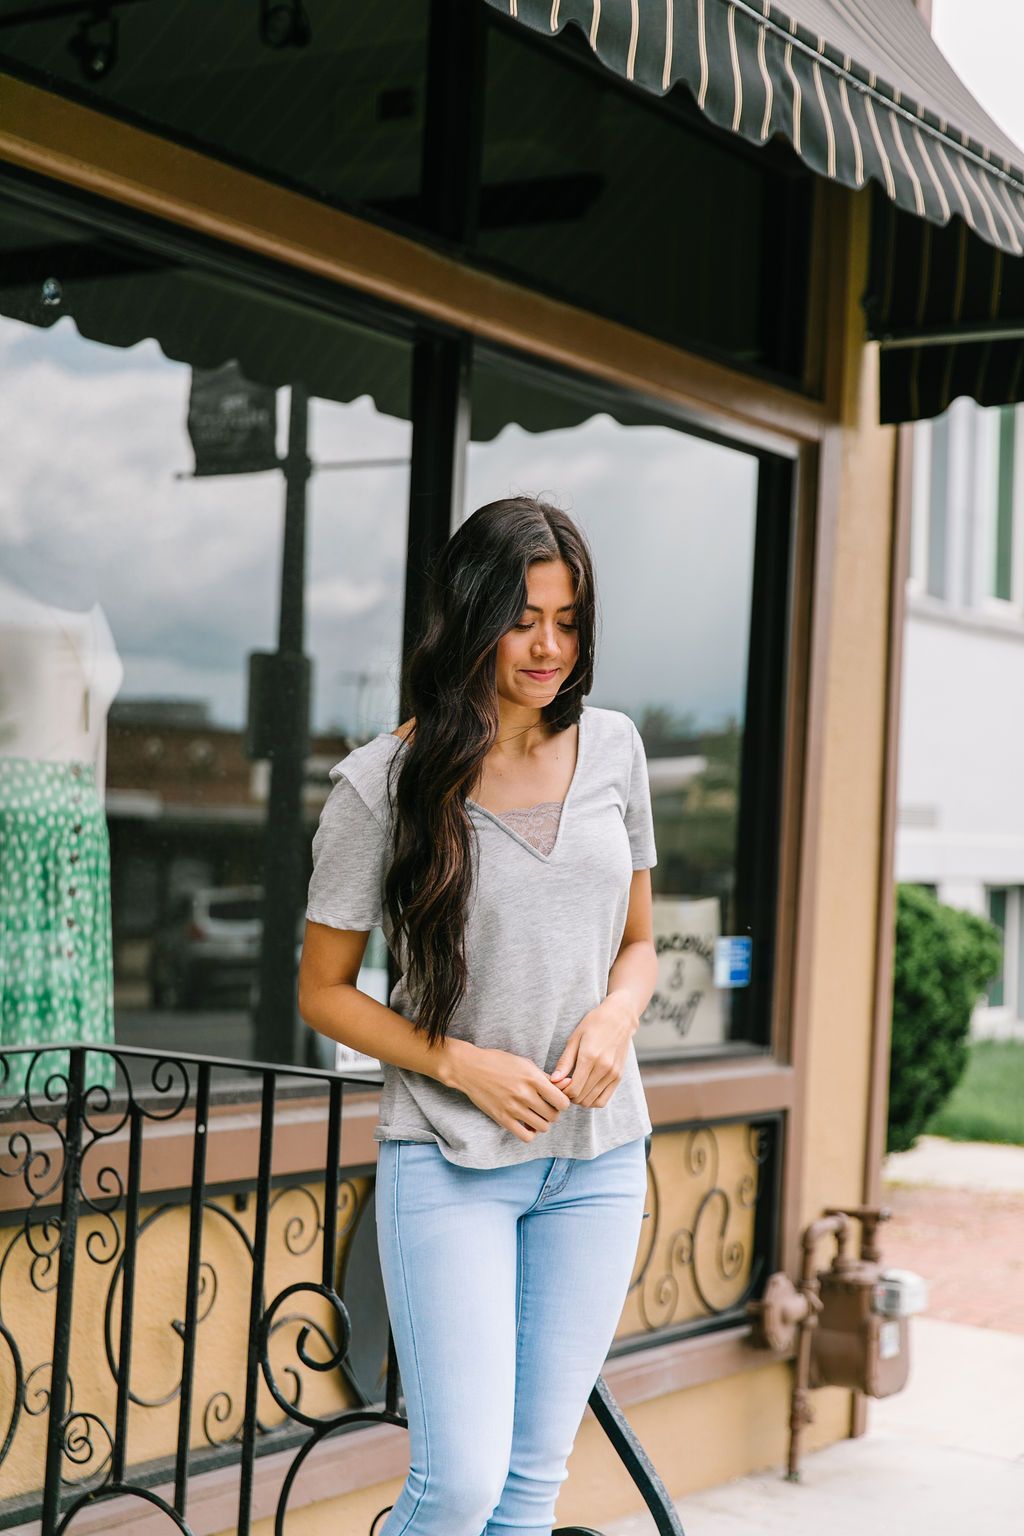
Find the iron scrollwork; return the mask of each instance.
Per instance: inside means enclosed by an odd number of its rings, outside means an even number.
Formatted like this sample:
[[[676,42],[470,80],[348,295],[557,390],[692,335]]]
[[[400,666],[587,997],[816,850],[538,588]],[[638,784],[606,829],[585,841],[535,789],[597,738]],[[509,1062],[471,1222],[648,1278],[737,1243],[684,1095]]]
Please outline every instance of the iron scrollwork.
[[[291,1453],[277,1496],[275,1532],[282,1534],[300,1473],[324,1441],[368,1422],[408,1427],[377,1263],[371,1183],[340,1171],[343,1093],[348,1080],[342,1074],[278,1066],[247,1066],[259,1085],[257,1165],[233,1170],[233,1182],[210,1183],[207,1171],[212,1081],[220,1070],[237,1077],[239,1062],[115,1047],[70,1046],[67,1067],[35,1085],[38,1048],[0,1050],[0,1097],[15,1055],[31,1056],[19,1094],[0,1106],[0,1174],[9,1195],[0,1266],[0,1368],[5,1376],[0,1466],[46,1461],[45,1488],[8,1489],[0,1527],[38,1518],[43,1536],[61,1536],[84,1506],[121,1495],[160,1508],[177,1530],[188,1534],[189,1481],[206,1467],[238,1464],[238,1536],[251,1530],[255,1460],[271,1450]],[[650,1161],[652,1214],[634,1281],[649,1332],[671,1317],[686,1274],[709,1317],[738,1308],[757,1282],[758,1262],[731,1223],[736,1212],[754,1213],[772,1139],[766,1126],[749,1127],[748,1165],[738,1183],[726,1185],[719,1173],[720,1144],[713,1127],[694,1127],[685,1139],[683,1170],[704,1189],[692,1221],[669,1233],[667,1265],[656,1273],[664,1245],[656,1150]],[[323,1161],[305,1173],[275,1173],[275,1108],[280,1085],[298,1083],[326,1099]],[[672,1503],[600,1377],[590,1403],[664,1533],[682,1533]],[[148,1193],[144,1151],[173,1124],[192,1163],[180,1194]],[[90,1052],[111,1056],[115,1086],[88,1081]]]
[[[663,1160],[654,1154],[649,1163],[650,1224],[645,1228],[629,1292],[641,1330],[646,1333],[665,1333],[677,1326],[744,1318],[746,1303],[761,1283],[769,1257],[764,1239],[764,1222],[759,1222],[765,1174],[774,1150],[774,1124],[766,1121],[740,1125],[699,1124],[681,1132],[661,1131],[654,1141],[667,1147]],[[670,1221],[660,1180],[667,1174],[674,1209],[693,1212],[664,1231]],[[722,1169],[722,1138],[729,1137],[733,1165],[726,1175]],[[686,1282],[693,1294],[689,1301],[683,1292]]]

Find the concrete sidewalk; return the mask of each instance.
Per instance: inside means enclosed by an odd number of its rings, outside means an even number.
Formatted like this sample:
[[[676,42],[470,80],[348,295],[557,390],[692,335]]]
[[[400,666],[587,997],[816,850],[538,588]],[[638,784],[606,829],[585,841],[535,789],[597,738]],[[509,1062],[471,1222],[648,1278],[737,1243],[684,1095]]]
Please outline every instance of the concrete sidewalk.
[[[924,1184],[984,1192],[1024,1192],[1024,1146],[952,1141],[933,1136],[922,1136],[910,1151],[891,1154],[883,1161],[883,1181],[904,1184]]]
[[[868,1434],[807,1455],[802,1462],[802,1482],[786,1483],[782,1468],[743,1478],[681,1500],[677,1506],[686,1536],[902,1536],[921,1530],[932,1536],[959,1536],[974,1528],[988,1536],[1022,1536],[1024,1527],[1024,1336],[917,1317],[911,1327],[911,1377],[903,1392],[869,1404]],[[654,1521],[646,1514],[602,1526],[606,1536],[656,1536]]]

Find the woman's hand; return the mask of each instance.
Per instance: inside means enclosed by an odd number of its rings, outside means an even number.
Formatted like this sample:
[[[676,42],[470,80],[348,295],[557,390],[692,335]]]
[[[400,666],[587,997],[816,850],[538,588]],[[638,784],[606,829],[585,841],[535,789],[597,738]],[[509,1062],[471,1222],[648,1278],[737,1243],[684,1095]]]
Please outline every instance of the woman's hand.
[[[639,1026],[639,1017],[628,994],[623,991],[609,994],[602,1003],[587,1013],[573,1031],[550,1075],[551,1081],[564,1090],[572,1102],[582,1107],[604,1107],[609,1101],[623,1074],[632,1038]]]
[[[476,1047],[465,1042],[454,1042],[458,1046],[457,1063],[444,1080],[464,1094],[495,1122],[529,1144],[538,1133],[546,1132],[570,1101],[561,1085],[554,1085],[548,1076],[532,1059],[495,1048]]]

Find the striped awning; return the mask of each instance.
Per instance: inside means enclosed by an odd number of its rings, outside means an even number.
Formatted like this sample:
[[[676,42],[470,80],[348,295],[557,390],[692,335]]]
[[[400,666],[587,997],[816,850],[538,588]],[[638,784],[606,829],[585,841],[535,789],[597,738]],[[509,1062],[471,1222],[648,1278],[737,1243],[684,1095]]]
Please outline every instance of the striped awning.
[[[955,217],[943,228],[902,211],[879,193],[874,193],[870,281],[862,301],[867,314],[867,334],[880,342],[880,421],[893,423],[938,416],[955,399],[966,394],[986,406],[1024,401],[1024,262],[972,234],[963,220]]]
[[[496,10],[547,36],[574,24],[607,69],[660,96],[682,82],[711,122],[756,144],[781,134],[813,171],[852,188],[875,184],[872,265],[865,305],[869,336],[882,342],[882,421],[894,421],[935,414],[960,393],[989,404],[1021,399],[1024,342],[1024,220],[1024,153],[984,111],[941,52],[911,0],[556,0],[487,0]]]

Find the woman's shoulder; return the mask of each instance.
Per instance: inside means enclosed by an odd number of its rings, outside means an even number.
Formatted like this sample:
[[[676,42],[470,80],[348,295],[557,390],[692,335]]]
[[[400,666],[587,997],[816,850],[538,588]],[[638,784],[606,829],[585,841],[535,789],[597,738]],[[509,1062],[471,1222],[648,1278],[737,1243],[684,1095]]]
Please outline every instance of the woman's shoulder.
[[[329,770],[329,777],[333,786],[343,779],[354,788],[376,819],[384,826],[388,823],[388,776],[391,760],[404,744],[403,739],[394,733],[384,731],[352,750]]]
[[[622,748],[632,749],[636,727],[630,715],[621,710],[590,705],[584,705],[584,711],[591,734],[599,738],[604,746],[609,747],[618,744]]]

